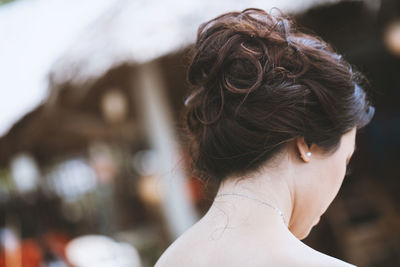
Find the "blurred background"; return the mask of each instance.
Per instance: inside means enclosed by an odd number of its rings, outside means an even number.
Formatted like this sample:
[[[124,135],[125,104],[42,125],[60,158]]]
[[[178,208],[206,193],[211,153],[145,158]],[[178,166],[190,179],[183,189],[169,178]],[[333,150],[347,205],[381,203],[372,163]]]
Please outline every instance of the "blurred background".
[[[400,0],[303,0],[257,1],[97,0],[0,0],[0,267],[60,266],[152,266],[169,244],[208,210],[217,186],[203,183],[190,173],[187,148],[182,143],[182,110],[189,91],[185,78],[188,59],[187,50],[194,41],[199,24],[224,12],[253,7],[269,10],[275,6],[294,16],[300,26],[311,30],[329,42],[349,61],[366,74],[371,84],[371,92],[376,108],[374,120],[358,134],[356,153],[351,164],[353,172],[346,179],[338,196],[305,242],[315,249],[360,266],[400,266]]]

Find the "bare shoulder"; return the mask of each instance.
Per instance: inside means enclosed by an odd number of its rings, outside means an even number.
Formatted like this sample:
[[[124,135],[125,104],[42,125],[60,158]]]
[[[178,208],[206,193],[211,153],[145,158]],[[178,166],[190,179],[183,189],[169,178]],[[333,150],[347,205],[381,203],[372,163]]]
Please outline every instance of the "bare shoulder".
[[[155,267],[173,267],[171,266],[177,267],[184,266],[184,261],[185,257],[181,255],[185,254],[185,250],[182,249],[183,242],[182,238],[183,237],[179,238],[168,247],[163,253],[155,265]]]
[[[194,244],[189,245],[183,240],[178,239],[165,251],[154,267],[185,267],[235,266],[243,266],[266,267],[270,266],[291,267],[318,267],[322,266],[337,267],[356,267],[343,261],[316,251],[312,249],[305,251],[294,249],[290,251],[285,250],[279,245],[273,248],[266,246],[262,249],[259,247],[254,247],[247,242],[245,247],[237,246],[242,243],[229,245],[225,244],[223,249],[218,251],[216,250],[209,251],[198,243],[199,247],[193,246]],[[217,254],[219,257],[212,257],[211,254]],[[200,254],[192,251],[200,251]]]
[[[173,254],[174,247],[172,246],[175,244],[172,244],[161,256],[158,260],[155,265],[155,267],[160,267],[179,266],[179,264],[176,264],[171,258],[171,254]]]
[[[340,267],[356,267],[356,266],[346,262],[330,256],[322,254],[322,256],[316,256],[315,258],[311,259],[305,261],[304,265],[298,265],[301,266],[316,266],[314,267],[321,266]]]
[[[276,242],[274,248],[269,244],[262,244],[262,246],[254,246],[252,253],[247,252],[242,255],[236,255],[246,259],[249,255],[254,265],[241,265],[244,266],[269,266],[292,267],[319,267],[323,266],[336,267],[356,267],[356,266],[341,260],[322,253],[313,249],[298,241],[297,243],[283,242],[282,243]]]
[[[298,251],[302,254],[294,254],[295,258],[291,257],[293,261],[293,263],[296,262],[298,263],[293,265],[294,266],[304,266],[317,267],[321,266],[340,267],[356,267],[356,266],[341,260],[328,255],[324,254],[309,247],[305,245],[306,249],[301,249]]]
[[[202,244],[204,241],[201,236],[196,229],[198,227],[195,225],[189,229],[184,233],[169,246],[163,253],[155,265],[155,267],[174,267],[201,266],[199,260],[200,259],[205,258],[196,256],[197,251],[201,250]]]
[[[251,232],[243,232],[226,229],[222,238],[211,238],[209,229],[212,227],[199,223],[187,231],[169,246],[157,262],[155,267],[202,267],[221,266],[240,267],[244,266],[261,267],[277,266],[284,267],[298,267],[302,266],[313,267],[327,266],[334,267],[355,267],[355,266],[330,256],[317,251],[306,245],[291,235],[282,234],[275,238],[264,238]]]

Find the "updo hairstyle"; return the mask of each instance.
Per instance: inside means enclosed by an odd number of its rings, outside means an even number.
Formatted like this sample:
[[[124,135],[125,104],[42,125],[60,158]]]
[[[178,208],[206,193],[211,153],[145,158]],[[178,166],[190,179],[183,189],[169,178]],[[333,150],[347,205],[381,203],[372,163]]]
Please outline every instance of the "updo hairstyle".
[[[188,71],[188,80],[194,90],[186,100],[186,122],[189,145],[194,169],[199,176],[211,178],[220,182],[233,174],[237,175],[246,174],[256,170],[275,155],[285,144],[299,137],[304,137],[308,144],[316,144],[329,154],[333,152],[339,147],[341,136],[355,127],[360,128],[366,125],[372,118],[374,111],[363,88],[366,84],[361,74],[356,71],[324,41],[315,36],[298,31],[291,20],[283,15],[273,15],[259,9],[247,9],[241,12],[230,12],[217,17],[201,25],[198,30],[197,40],[192,51],[192,58]]]

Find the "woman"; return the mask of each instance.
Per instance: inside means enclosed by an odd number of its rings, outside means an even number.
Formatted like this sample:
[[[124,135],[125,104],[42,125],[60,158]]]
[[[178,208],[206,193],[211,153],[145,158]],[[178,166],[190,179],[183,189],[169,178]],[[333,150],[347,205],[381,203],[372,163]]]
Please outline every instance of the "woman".
[[[305,238],[336,196],[344,178],[347,166],[355,149],[356,131],[370,121],[374,112],[363,89],[363,78],[326,43],[319,38],[299,31],[288,18],[281,15],[275,16],[258,9],[247,9],[243,11],[224,14],[200,26],[192,60],[188,73],[188,80],[196,90],[187,100],[187,125],[194,168],[197,174],[220,183],[218,192],[212,205],[204,217],[174,242],[159,259],[156,267],[229,266],[348,266],[352,265],[314,250],[299,240]]]

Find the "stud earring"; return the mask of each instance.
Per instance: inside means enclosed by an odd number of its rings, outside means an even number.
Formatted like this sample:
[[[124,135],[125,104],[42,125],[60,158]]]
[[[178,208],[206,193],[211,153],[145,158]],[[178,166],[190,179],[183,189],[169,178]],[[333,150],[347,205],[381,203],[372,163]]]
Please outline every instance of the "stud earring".
[[[311,157],[312,153],[311,152],[307,152],[306,155],[309,157]]]

